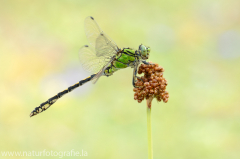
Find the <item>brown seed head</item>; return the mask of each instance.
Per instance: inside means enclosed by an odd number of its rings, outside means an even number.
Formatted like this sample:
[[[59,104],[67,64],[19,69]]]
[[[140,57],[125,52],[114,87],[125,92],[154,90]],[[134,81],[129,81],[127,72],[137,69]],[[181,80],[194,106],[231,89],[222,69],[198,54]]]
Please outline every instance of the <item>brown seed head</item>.
[[[160,66],[157,64],[151,63],[151,65],[141,64],[138,70],[138,74],[140,74],[144,73],[144,77],[143,75],[140,79],[139,77],[135,83],[135,85],[138,87],[133,89],[134,93],[135,91],[134,98],[134,99],[141,103],[144,99],[155,98],[160,102],[160,101],[167,102],[169,97],[169,93],[166,91],[167,81],[163,76],[164,69]]]

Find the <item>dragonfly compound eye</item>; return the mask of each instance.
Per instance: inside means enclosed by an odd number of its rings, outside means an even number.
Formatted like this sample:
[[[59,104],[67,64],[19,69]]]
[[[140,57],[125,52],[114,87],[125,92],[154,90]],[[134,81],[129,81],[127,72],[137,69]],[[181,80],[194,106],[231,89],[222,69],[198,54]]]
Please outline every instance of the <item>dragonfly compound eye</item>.
[[[147,49],[144,45],[140,45],[141,54],[142,56],[146,56],[147,54]]]

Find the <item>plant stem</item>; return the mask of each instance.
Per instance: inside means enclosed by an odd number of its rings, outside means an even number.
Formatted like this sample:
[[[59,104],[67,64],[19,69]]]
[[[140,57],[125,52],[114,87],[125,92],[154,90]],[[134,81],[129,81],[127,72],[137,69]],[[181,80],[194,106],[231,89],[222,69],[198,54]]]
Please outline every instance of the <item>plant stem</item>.
[[[153,98],[150,97],[147,101],[147,123],[148,139],[148,159],[153,159],[153,154],[152,143],[152,139],[151,124],[151,103]]]

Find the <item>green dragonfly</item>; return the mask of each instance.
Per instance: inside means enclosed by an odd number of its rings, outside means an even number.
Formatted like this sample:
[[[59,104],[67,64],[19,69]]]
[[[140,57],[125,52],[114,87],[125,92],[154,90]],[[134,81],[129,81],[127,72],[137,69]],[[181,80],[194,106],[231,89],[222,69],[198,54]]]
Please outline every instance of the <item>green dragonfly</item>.
[[[37,107],[31,112],[30,117],[38,114],[47,109],[60,98],[64,95],[78,87],[90,81],[96,83],[100,76],[110,76],[118,70],[129,67],[133,68],[133,78],[132,83],[135,88],[135,82],[138,77],[136,76],[138,67],[141,62],[148,64],[150,64],[144,60],[147,60],[149,56],[150,51],[150,47],[147,47],[141,44],[137,50],[132,49],[130,48],[126,48],[120,49],[112,39],[103,32],[93,17],[90,16],[85,19],[85,32],[88,40],[91,46],[86,45],[81,48],[79,52],[79,58],[83,68],[88,71],[94,73],[90,76],[69,87],[41,104]]]

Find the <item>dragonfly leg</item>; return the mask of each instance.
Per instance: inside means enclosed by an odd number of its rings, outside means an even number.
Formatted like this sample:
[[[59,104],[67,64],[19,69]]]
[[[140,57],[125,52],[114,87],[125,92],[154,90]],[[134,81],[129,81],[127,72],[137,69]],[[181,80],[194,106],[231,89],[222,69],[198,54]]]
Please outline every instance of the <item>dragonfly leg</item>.
[[[153,66],[153,63],[145,62],[147,61],[142,61],[143,63],[147,65],[151,65],[152,64]]]
[[[138,66],[137,64],[134,68],[133,73],[133,80],[132,81],[133,87],[136,87],[134,88],[139,87],[135,85],[136,79],[138,79],[142,81],[144,81],[139,77],[137,75]]]

